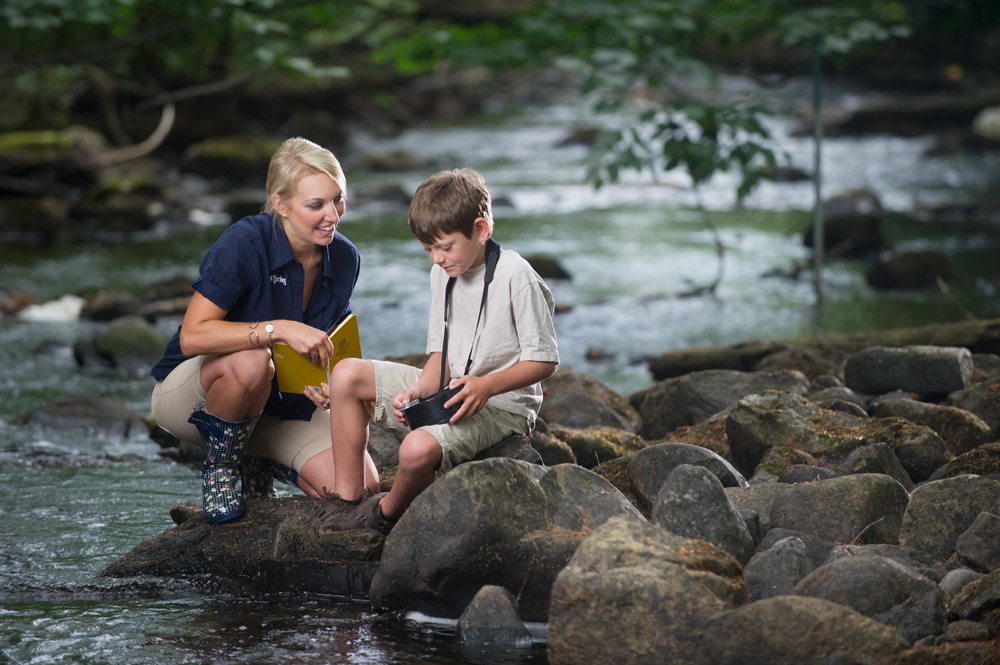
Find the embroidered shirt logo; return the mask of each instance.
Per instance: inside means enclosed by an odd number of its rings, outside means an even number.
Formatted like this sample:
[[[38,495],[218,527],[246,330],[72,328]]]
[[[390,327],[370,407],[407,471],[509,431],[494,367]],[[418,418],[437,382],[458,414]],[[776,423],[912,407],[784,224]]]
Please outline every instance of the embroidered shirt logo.
[[[280,283],[284,286],[287,286],[287,278],[283,276],[272,274],[270,278],[272,285],[275,284]]]

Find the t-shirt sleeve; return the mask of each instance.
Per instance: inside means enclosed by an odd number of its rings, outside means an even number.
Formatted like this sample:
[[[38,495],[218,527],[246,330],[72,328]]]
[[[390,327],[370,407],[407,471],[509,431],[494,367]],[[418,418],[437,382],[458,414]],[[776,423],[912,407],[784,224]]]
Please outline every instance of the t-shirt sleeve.
[[[235,232],[235,227],[230,227],[206,253],[200,265],[199,277],[194,280],[193,287],[220,308],[227,311],[233,309],[245,292],[256,271],[252,264],[256,261],[257,255],[246,235]]]
[[[444,326],[444,293],[446,282],[442,282],[435,274],[434,267],[429,274],[430,304],[428,318],[428,328],[425,352],[429,355],[442,350]]]
[[[548,288],[538,275],[531,271],[522,282],[517,285],[512,294],[512,304],[520,350],[520,360],[559,363],[559,358],[553,317],[554,309],[554,300]]]

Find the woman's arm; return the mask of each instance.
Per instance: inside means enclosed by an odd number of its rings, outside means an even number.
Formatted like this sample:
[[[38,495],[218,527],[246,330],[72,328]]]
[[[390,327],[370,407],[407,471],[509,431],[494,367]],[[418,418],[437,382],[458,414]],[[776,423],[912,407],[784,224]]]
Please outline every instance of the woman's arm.
[[[256,322],[256,327],[250,328],[251,323],[225,321],[226,312],[199,292],[195,292],[185,314],[180,331],[180,344],[182,352],[189,356],[212,354],[223,354],[257,348],[266,348],[270,342],[284,342],[301,354],[308,356],[315,351],[318,355],[319,364],[326,364],[334,351],[326,332],[296,321],[280,319],[270,322],[274,329],[269,338],[265,328],[267,321]]]

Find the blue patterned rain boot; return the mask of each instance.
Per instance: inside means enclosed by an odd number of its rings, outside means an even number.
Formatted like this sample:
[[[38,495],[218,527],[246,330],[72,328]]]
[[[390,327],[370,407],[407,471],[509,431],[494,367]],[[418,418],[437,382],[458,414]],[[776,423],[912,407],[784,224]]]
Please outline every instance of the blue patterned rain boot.
[[[246,444],[258,419],[254,417],[235,422],[226,420],[205,411],[204,403],[198,403],[189,420],[199,431],[206,449],[206,457],[202,466],[202,478],[203,506],[206,518],[212,524],[221,524],[241,517],[244,512],[242,489],[241,468]]]

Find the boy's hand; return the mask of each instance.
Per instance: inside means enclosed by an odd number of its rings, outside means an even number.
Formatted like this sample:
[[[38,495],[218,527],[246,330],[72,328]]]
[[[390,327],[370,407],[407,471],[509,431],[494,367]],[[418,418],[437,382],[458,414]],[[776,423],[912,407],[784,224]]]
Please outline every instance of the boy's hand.
[[[392,406],[394,415],[403,425],[410,426],[405,415],[401,410],[402,406],[411,401],[420,397],[420,394],[416,386],[406,389],[397,394],[392,401]]]
[[[488,377],[481,377],[469,375],[458,378],[452,382],[452,387],[460,386],[461,390],[445,403],[444,407],[449,407],[462,401],[461,407],[451,418],[449,422],[454,423],[479,412],[486,404],[488,400],[493,394]]]

